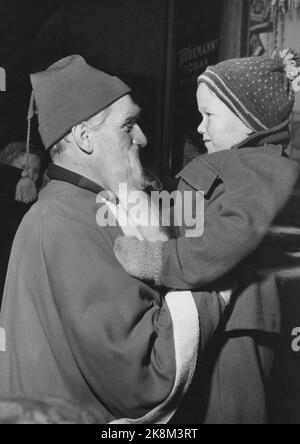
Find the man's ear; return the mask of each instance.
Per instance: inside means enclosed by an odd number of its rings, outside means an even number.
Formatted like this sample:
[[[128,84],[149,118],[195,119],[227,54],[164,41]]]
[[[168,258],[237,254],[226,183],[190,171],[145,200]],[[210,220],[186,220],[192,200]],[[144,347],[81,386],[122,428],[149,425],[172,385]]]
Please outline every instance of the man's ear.
[[[86,124],[83,122],[73,127],[71,131],[72,135],[78,146],[81,150],[88,154],[92,154],[93,152],[93,147],[91,142],[90,142],[88,129]]]

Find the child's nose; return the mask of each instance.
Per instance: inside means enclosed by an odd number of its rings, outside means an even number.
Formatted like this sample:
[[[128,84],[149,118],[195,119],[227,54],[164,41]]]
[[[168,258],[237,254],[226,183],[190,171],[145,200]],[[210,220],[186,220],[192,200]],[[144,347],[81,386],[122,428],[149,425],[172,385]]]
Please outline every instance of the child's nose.
[[[205,133],[206,129],[206,127],[204,119],[203,119],[199,126],[198,127],[197,131],[198,131],[199,134],[203,135]]]

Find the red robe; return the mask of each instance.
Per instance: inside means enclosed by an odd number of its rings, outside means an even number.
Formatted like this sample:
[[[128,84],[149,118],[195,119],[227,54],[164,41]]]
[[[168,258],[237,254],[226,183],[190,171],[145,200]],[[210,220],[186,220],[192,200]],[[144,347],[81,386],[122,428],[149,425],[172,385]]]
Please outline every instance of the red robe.
[[[39,200],[25,217],[16,236],[10,261],[4,296],[0,326],[6,334],[6,347],[0,345],[0,364],[0,398],[44,399],[50,397],[67,399],[98,416],[100,423],[116,422],[127,423],[165,423],[171,418],[191,383],[196,363],[198,351],[202,351],[217,327],[224,309],[224,303],[218,294],[181,292],[164,296],[155,289],[127,275],[114,256],[113,248],[116,238],[122,234],[120,226],[100,228],[96,222],[96,215],[101,204],[96,204],[97,185],[93,188],[87,180],[57,167],[59,180],[52,180],[41,193]]]

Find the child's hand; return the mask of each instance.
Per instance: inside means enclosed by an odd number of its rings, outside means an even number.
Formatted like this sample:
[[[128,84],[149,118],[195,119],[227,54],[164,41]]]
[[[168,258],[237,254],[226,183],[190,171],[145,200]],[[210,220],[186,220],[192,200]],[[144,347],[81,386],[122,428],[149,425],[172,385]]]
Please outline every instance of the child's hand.
[[[126,237],[124,236],[117,239],[115,244],[114,251],[118,260],[126,271],[131,275],[139,279],[149,281],[154,281],[155,285],[160,286],[161,284],[161,277],[163,254],[163,242],[161,241],[154,242],[144,241],[140,241],[134,237]]]

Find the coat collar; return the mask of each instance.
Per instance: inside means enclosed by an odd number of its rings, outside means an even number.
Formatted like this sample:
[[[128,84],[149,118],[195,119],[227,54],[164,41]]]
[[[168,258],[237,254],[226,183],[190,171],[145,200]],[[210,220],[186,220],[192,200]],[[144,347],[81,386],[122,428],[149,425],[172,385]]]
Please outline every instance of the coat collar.
[[[204,167],[203,160],[203,156],[200,156],[193,161],[180,173],[176,177],[184,180],[196,190],[200,190],[204,193],[205,197],[209,192],[214,184],[220,179],[218,172],[212,167]]]
[[[188,165],[176,177],[184,180],[196,190],[201,190],[207,196],[215,184],[222,180],[219,172],[215,166],[218,164],[218,159],[222,152],[212,154],[203,154],[198,157]],[[234,146],[231,150],[236,150],[246,148],[257,148],[259,147],[263,150],[278,156],[286,156],[285,151],[290,141],[289,121],[284,123],[271,129],[255,133],[239,144]]]
[[[271,129],[258,132],[251,135],[245,140],[239,144],[233,147],[232,149],[240,149],[246,147],[260,147],[268,145],[281,145],[284,151],[290,143],[290,138],[289,121],[287,121]]]
[[[104,188],[92,181],[74,172],[61,167],[57,165],[51,164],[48,168],[47,174],[50,179],[55,180],[66,182],[74,185],[80,188],[85,189],[95,194],[97,194],[101,192],[105,192]]]

